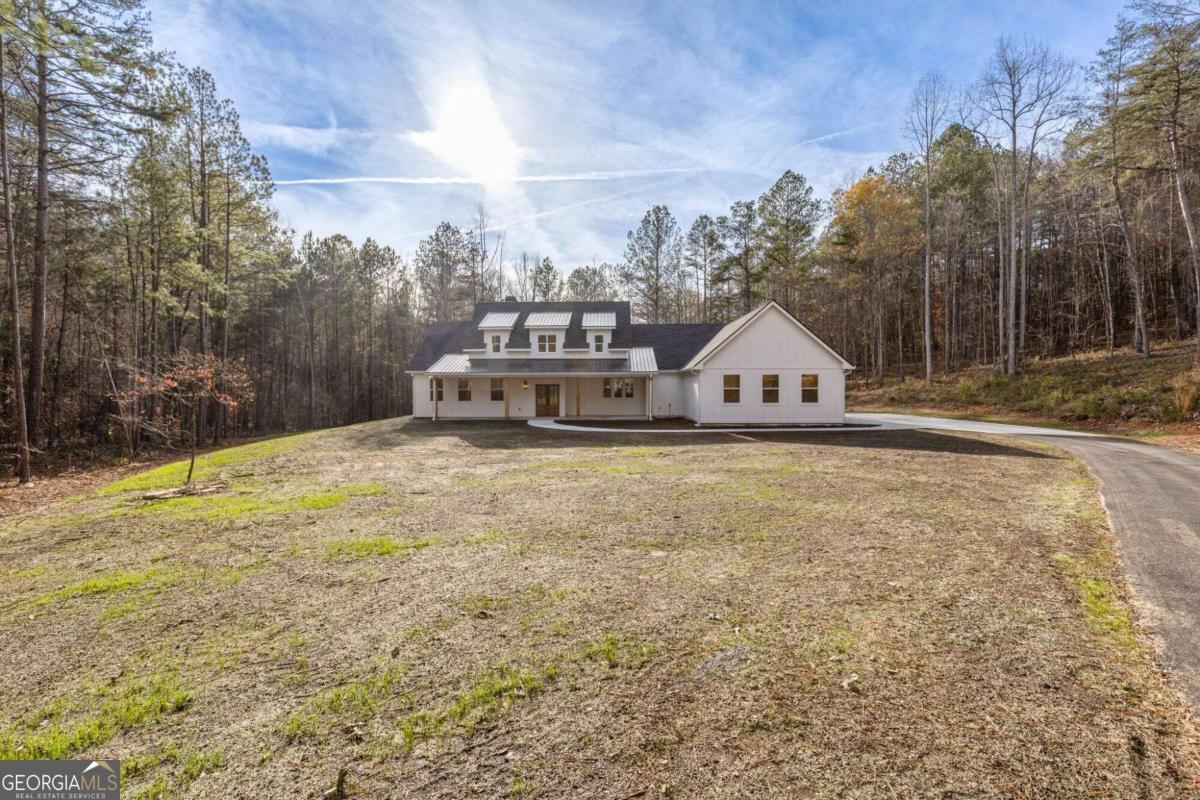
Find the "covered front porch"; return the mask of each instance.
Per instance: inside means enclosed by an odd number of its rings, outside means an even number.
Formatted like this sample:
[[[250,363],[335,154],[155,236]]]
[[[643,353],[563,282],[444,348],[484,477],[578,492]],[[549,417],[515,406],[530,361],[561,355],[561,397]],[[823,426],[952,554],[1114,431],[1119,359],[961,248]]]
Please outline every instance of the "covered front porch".
[[[654,376],[642,374],[610,374],[580,375],[545,374],[453,375],[429,375],[427,393],[429,407],[427,416],[433,419],[521,419],[536,417],[591,419],[653,419]]]

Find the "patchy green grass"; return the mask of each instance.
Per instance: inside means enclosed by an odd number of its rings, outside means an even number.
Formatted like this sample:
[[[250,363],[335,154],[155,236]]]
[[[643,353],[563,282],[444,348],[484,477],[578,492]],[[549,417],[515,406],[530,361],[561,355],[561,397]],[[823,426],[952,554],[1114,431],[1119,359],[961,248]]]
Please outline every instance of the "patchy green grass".
[[[270,565],[269,560],[264,557],[259,557],[249,562],[233,566],[222,567],[217,574],[217,582],[224,587],[230,587],[255,574],[260,573],[268,569]]]
[[[430,538],[403,540],[388,536],[379,536],[326,542],[325,553],[327,559],[362,558],[380,556],[390,556],[400,552],[411,553],[425,548],[434,543]]]
[[[167,715],[182,712],[192,700],[192,693],[182,685],[177,672],[170,670],[146,677],[93,688],[79,704],[86,710],[81,718],[68,719],[64,702],[35,713],[25,724],[15,723],[0,732],[0,760],[23,759],[61,759],[82,755],[105,743],[117,734],[149,724]]]
[[[331,729],[337,722],[362,721],[373,716],[382,703],[398,695],[403,686],[407,668],[404,664],[388,664],[374,670],[367,676],[351,680],[323,691],[304,708],[288,716],[281,727],[281,733],[288,742],[320,738],[323,732]]]
[[[233,467],[285,453],[304,444],[312,439],[312,434],[295,434],[224,449],[198,456],[193,474],[193,481],[210,478],[227,468]],[[99,490],[100,494],[107,495],[166,488],[182,485],[186,479],[190,460],[180,460],[126,478],[108,485]]]
[[[219,748],[206,751],[196,750],[186,754],[176,742],[168,742],[150,751],[121,761],[121,779],[123,788],[128,791],[131,780],[139,778],[157,769],[158,773],[151,781],[144,783],[128,794],[134,800],[162,800],[169,797],[176,797],[202,776],[216,771],[224,765],[224,751]]]
[[[1091,628],[1127,652],[1133,651],[1136,644],[1135,632],[1125,603],[1110,580],[1101,574],[1098,556],[1085,560],[1060,553],[1055,555],[1055,560],[1075,585],[1084,614]]]
[[[505,532],[497,528],[492,527],[480,533],[466,537],[463,542],[470,545],[482,545],[495,543],[503,540],[506,536]]]
[[[463,725],[468,734],[481,725],[491,722],[508,707],[517,702],[532,696],[543,688],[544,680],[553,678],[557,672],[549,667],[539,672],[513,668],[504,664],[488,675],[478,680],[452,700],[446,712],[448,718]]]
[[[1045,487],[1044,494],[1047,504],[1057,513],[1063,514],[1082,525],[1093,527],[1102,527],[1106,525],[1107,519],[1103,506],[1097,499],[1091,479],[1084,473],[1073,479]]]
[[[507,605],[510,600],[506,597],[494,597],[483,594],[469,594],[460,599],[459,606],[468,615],[479,618],[487,618],[493,616],[496,611]]]
[[[14,569],[4,573],[1,577],[6,582],[13,582],[29,580],[41,577],[45,575],[49,572],[48,568],[43,566],[37,566]]]
[[[287,513],[296,511],[328,509],[338,507],[352,497],[369,496],[382,494],[386,488],[380,483],[352,483],[319,489],[298,495],[278,497],[259,494],[232,496],[216,494],[212,495],[184,496],[154,501],[124,509],[122,513],[137,514],[163,514],[182,521],[230,521],[249,516]]]
[[[96,577],[70,584],[38,596],[31,601],[34,606],[41,606],[80,597],[104,595],[138,589],[160,589],[168,587],[180,581],[187,573],[184,569],[177,567],[166,567],[158,566],[139,571],[114,570]]]
[[[623,639],[615,634],[609,633],[598,640],[587,644],[583,651],[584,658],[603,664],[610,668],[637,669],[644,665],[658,648],[654,643]]]

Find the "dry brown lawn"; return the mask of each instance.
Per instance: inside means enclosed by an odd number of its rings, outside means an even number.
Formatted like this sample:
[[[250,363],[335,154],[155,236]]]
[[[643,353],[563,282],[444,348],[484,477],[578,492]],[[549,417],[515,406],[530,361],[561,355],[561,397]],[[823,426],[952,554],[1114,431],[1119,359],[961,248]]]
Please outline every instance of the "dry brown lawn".
[[[344,792],[357,797],[733,798],[737,797],[1192,798],[1200,787],[1193,722],[1158,670],[1128,607],[1095,487],[1080,464],[1042,444],[911,431],[828,434],[595,434],[536,431],[522,425],[432,423],[395,420],[274,440],[208,456],[200,475],[217,494],[161,500],[143,498],[180,478],[179,468],[163,467],[0,526],[0,757],[121,757],[128,797],[320,798],[345,770]]]

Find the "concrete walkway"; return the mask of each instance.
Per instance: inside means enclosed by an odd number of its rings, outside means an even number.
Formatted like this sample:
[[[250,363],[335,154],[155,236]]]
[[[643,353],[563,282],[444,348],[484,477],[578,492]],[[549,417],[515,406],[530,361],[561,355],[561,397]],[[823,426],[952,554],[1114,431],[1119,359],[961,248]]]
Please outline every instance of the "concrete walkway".
[[[768,426],[667,428],[660,429],[604,427],[560,423],[551,418],[533,418],[527,421],[530,426],[544,429],[580,432],[662,434],[803,432],[808,433],[845,433],[905,429],[928,429],[997,434],[1002,435],[1088,437],[1096,438],[1096,434],[1051,428],[896,414],[868,413],[849,413],[845,415],[846,426],[798,426],[790,427]]]
[[[849,426],[803,426],[787,427],[777,426],[763,427],[724,427],[628,428],[592,426],[576,424],[562,424],[551,418],[532,418],[527,421],[531,427],[569,432],[578,432],[660,434],[762,433],[779,432],[839,433],[907,428],[911,426],[851,418],[862,415],[847,415],[846,420]]]
[[[1200,456],[1133,440],[1051,428],[910,415],[861,413],[846,415],[846,421],[864,427],[784,428],[758,429],[758,434],[779,431],[826,433],[877,432],[881,430],[920,429],[1026,437],[1054,443],[1084,461],[1100,481],[1102,494],[1119,545],[1120,555],[1131,582],[1144,623],[1163,640],[1163,663],[1200,714]],[[745,428],[687,428],[658,431],[561,425],[549,420],[531,420],[529,424],[548,429],[613,433],[755,433]]]

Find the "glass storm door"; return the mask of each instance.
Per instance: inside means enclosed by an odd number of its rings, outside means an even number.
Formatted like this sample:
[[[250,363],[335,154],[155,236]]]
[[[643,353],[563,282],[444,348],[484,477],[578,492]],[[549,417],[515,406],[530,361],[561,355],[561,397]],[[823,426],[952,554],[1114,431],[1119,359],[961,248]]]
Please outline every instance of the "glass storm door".
[[[559,384],[536,384],[535,388],[536,402],[536,416],[546,416],[553,417],[559,415]]]

